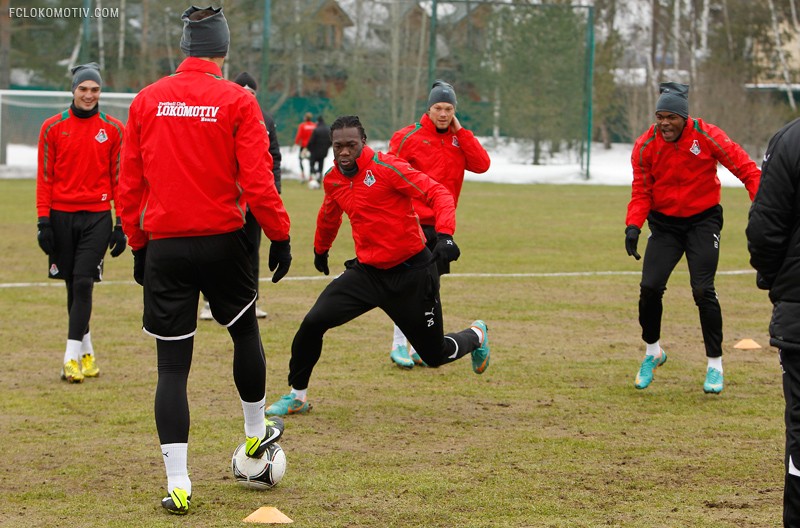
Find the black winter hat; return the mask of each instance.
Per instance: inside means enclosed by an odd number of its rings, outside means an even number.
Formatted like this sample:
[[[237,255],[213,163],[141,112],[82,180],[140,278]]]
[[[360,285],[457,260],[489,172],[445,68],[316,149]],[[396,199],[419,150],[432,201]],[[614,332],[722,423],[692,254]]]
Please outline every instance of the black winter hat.
[[[227,22],[222,12],[222,8],[214,9],[210,6],[206,8],[200,8],[192,6],[181,15],[184,27],[180,43],[180,47],[184,54],[191,57],[227,57],[230,39],[230,34]],[[190,16],[198,11],[211,10],[214,14],[200,20],[191,20]]]
[[[449,103],[455,106],[457,105],[457,101],[455,92],[452,86],[448,83],[442,80],[436,80],[433,84],[432,89],[429,95],[427,108],[429,108],[435,104],[441,102]]]
[[[250,88],[254,91],[257,91],[257,83],[255,79],[247,72],[242,72],[235,78],[233,82],[241,86]]]
[[[688,107],[688,99],[689,85],[673,82],[665,82],[660,84],[659,90],[661,94],[657,102],[656,111],[671,112],[677,114],[685,119],[689,116]]]
[[[92,80],[102,87],[102,79],[99,70],[99,64],[92,62],[83,65],[79,65],[73,68],[71,71],[73,78],[71,90],[74,93],[79,84],[87,80]]]

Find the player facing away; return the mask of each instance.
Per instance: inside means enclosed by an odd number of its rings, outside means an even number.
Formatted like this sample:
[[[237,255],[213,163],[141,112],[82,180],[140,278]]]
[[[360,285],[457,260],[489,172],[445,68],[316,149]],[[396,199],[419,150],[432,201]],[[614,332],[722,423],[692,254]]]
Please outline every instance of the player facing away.
[[[39,138],[36,201],[38,217],[38,243],[49,258],[48,277],[65,281],[67,290],[68,332],[61,377],[71,383],[82,383],[85,377],[95,377],[99,375],[89,328],[92,306],[94,283],[101,281],[106,249],[110,248],[112,257],[117,257],[125,250],[126,242],[119,219],[118,183],[120,166],[119,162],[124,126],[120,121],[98,110],[102,81],[96,62],[74,67],[72,84],[73,100],[68,109],[46,120],[42,125]],[[111,201],[118,212],[116,227],[112,226]]]
[[[785,468],[783,506],[783,522],[785,527],[800,527],[800,282],[797,278],[800,274],[800,217],[796,214],[800,207],[800,119],[796,119],[779,130],[769,142],[762,165],[762,176],[758,192],[751,207],[746,232],[751,265],[757,270],[756,284],[759,289],[768,290],[773,309],[769,326],[770,344],[779,350],[785,406]]]
[[[355,244],[356,258],[345,263],[346,269],[325,288],[303,320],[292,342],[288,381],[292,391],[267,408],[266,414],[284,415],[308,412],[307,390],[312,370],[321,356],[323,337],[327,330],[344,324],[376,307],[382,309],[402,330],[425,362],[434,368],[470,354],[474,372],[482,374],[490,363],[490,350],[486,323],[478,320],[461,332],[444,334],[436,260],[454,261],[461,253],[451,236],[455,228],[455,205],[452,197],[445,187],[394,155],[377,153],[367,146],[364,129],[357,116],[341,116],[331,124],[334,165],[323,178],[324,198],[318,214],[314,245],[314,263],[317,270],[328,276],[328,254],[341,226],[343,213],[348,215]],[[415,198],[423,199],[434,212],[438,240],[433,252],[428,249],[413,204]]]
[[[201,291],[207,297],[215,320],[227,328],[233,343],[233,378],[243,407],[246,455],[257,458],[284,432],[281,419],[264,419],[266,363],[255,311],[256,288],[243,227],[246,203],[270,240],[269,267],[276,283],[287,273],[291,263],[289,234],[290,220],[274,184],[267,132],[257,100],[241,87],[223,78],[221,69],[229,46],[229,29],[221,9],[192,7],[184,11],[181,49],[187,56],[174,73],[142,89],[130,105],[128,128],[131,132],[123,146],[120,194],[123,227],[129,237],[134,257],[134,279],[144,287],[143,331],[157,339],[158,379],[155,396],[155,420],[167,476],[167,495],[160,504],[172,514],[187,514],[193,492],[187,464],[188,437],[190,428],[187,383],[192,360],[198,302]]]
[[[389,152],[409,162],[414,168],[423,172],[444,186],[451,194],[457,207],[466,171],[484,174],[490,167],[489,155],[471,131],[463,127],[455,114],[457,102],[456,94],[452,86],[444,81],[438,80],[433,83],[427,103],[428,109],[419,122],[403,128],[394,133],[389,144]],[[420,357],[413,348],[409,349],[406,337],[395,324],[390,359],[400,367],[410,369],[415,365],[424,365]],[[428,248],[433,251],[437,241],[434,213],[424,200],[414,199],[414,208],[420,219]],[[439,275],[450,273],[449,262],[440,260],[436,262]]]
[[[640,256],[637,251],[638,237],[646,219],[650,229],[642,270],[639,301],[639,319],[646,348],[646,354],[635,379],[636,389],[645,389],[652,383],[654,370],[667,361],[667,355],[660,345],[663,296],[669,277],[682,256],[686,255],[693,297],[698,310],[707,359],[706,375],[703,388],[706,393],[719,394],[724,386],[722,359],[722,315],[714,282],[718,264],[723,222],[720,181],[717,176],[717,166],[720,162],[744,184],[752,200],[756,193],[760,179],[760,170],[743,149],[735,143],[719,128],[698,118],[691,117],[688,112],[688,85],[672,82],[661,83],[655,114],[656,123],[635,142],[631,159],[633,170],[632,196],[627,208],[625,245],[627,254],[639,260]]]

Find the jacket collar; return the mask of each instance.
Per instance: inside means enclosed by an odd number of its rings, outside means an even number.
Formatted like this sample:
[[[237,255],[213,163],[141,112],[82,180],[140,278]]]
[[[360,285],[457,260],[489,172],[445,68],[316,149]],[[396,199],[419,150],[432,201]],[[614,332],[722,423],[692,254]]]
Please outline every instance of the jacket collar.
[[[178,67],[176,71],[177,73],[190,72],[208,73],[220,77],[222,77],[221,69],[213,62],[193,57],[187,57]]]

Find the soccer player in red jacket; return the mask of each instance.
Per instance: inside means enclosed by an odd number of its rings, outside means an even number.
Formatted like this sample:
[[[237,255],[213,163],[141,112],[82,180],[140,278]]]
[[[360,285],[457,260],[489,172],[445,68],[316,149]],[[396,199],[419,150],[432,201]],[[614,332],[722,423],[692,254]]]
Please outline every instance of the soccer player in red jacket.
[[[294,142],[300,149],[298,156],[301,179],[305,181],[305,174],[303,164],[304,160],[309,160],[310,154],[307,146],[312,134],[316,127],[316,124],[312,121],[313,115],[308,111],[304,116],[304,120],[298,126]],[[311,166],[309,161],[309,179],[311,176]]]
[[[490,163],[489,155],[471,131],[463,127],[455,114],[457,102],[455,91],[451,85],[438,79],[433,85],[428,98],[428,110],[418,122],[395,132],[390,140],[389,152],[408,161],[411,165],[443,185],[451,194],[457,207],[466,171],[483,174],[489,169]],[[419,355],[407,346],[407,339],[401,330],[395,325],[390,359],[402,368],[412,368],[415,364],[424,365]],[[414,199],[414,208],[420,219],[428,248],[433,250],[437,242],[434,211],[423,200]],[[439,260],[437,264],[440,275],[449,273],[449,262]]]
[[[288,380],[292,390],[266,409],[267,414],[283,415],[307,412],[310,408],[307,398],[307,389],[313,368],[321,356],[323,337],[327,330],[344,324],[374,308],[380,308],[402,329],[425,362],[433,367],[449,363],[470,353],[474,372],[482,374],[489,365],[490,351],[486,324],[479,320],[460,332],[444,334],[436,260],[456,261],[460,252],[452,237],[455,227],[455,205],[451,194],[441,185],[403,160],[389,154],[376,153],[366,145],[366,133],[357,116],[341,116],[331,126],[334,165],[323,178],[324,199],[318,214],[314,245],[314,263],[317,270],[328,276],[328,254],[341,226],[343,213],[348,215],[355,244],[356,258],[346,263],[346,269],[325,288],[302,322],[293,340]],[[433,252],[428,249],[413,204],[415,197],[423,200],[434,210],[437,242]]]
[[[639,302],[639,319],[646,348],[646,354],[635,379],[636,389],[646,389],[652,381],[654,369],[666,362],[667,355],[660,345],[663,296],[669,277],[682,256],[686,255],[693,297],[698,309],[708,363],[703,388],[706,393],[718,394],[723,390],[722,345],[722,315],[714,284],[719,259],[720,237],[723,224],[720,181],[717,176],[717,164],[721,163],[743,182],[752,200],[757,192],[760,180],[760,170],[741,147],[735,143],[719,128],[700,119],[691,117],[688,112],[688,85],[672,82],[661,83],[655,114],[656,123],[636,141],[632,154],[633,178],[631,199],[627,209],[625,246],[628,254],[639,260],[637,245],[642,226],[647,219],[651,234],[648,239],[642,271]]]
[[[46,120],[41,127],[38,146],[38,168],[36,194],[36,204],[38,216],[38,241],[41,248],[49,257],[49,278],[65,280],[67,291],[67,305],[69,317],[67,342],[63,362],[62,379],[72,383],[82,383],[85,377],[95,377],[99,375],[89,328],[92,307],[93,285],[101,280],[106,249],[110,248],[112,257],[120,256],[127,245],[118,216],[116,227],[112,226],[111,201],[119,214],[117,191],[124,126],[120,121],[98,110],[102,81],[96,62],[74,67],[72,84],[73,100],[70,108]]]
[[[134,278],[144,289],[143,331],[157,339],[158,379],[155,397],[155,417],[167,479],[167,495],[160,504],[172,514],[187,514],[193,493],[187,465],[189,425],[187,382],[192,360],[198,301],[201,292],[207,297],[214,319],[227,328],[233,343],[233,376],[244,414],[245,453],[257,459],[283,434],[281,419],[264,419],[266,363],[255,311],[257,293],[243,225],[247,206],[271,241],[268,269],[275,271],[271,281],[277,282],[290,270],[290,220],[274,183],[267,131],[257,100],[235,83],[223,79],[221,70],[229,45],[230,31],[221,9],[199,9],[193,6],[184,12],[181,48],[187,56],[174,73],[142,89],[130,105],[127,139],[123,147],[120,192],[123,225],[134,255]]]

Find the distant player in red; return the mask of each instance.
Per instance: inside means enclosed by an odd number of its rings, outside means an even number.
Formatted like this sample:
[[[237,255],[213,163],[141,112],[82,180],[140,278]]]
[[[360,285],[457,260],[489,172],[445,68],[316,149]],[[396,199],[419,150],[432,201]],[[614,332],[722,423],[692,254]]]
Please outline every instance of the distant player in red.
[[[452,237],[455,226],[455,205],[451,194],[440,184],[393,155],[374,152],[366,143],[366,134],[357,116],[342,116],[331,124],[334,165],[323,178],[324,199],[318,214],[314,245],[314,262],[316,270],[329,275],[328,253],[339,231],[343,214],[348,214],[357,257],[345,263],[346,269],[327,286],[303,320],[293,340],[288,380],[292,390],[266,409],[267,414],[283,415],[307,412],[311,408],[306,397],[311,373],[321,355],[324,335],[329,329],[340,326],[375,308],[380,308],[402,329],[428,366],[437,367],[471,354],[473,371],[481,375],[489,365],[490,351],[486,324],[478,319],[468,328],[459,332],[444,334],[437,260],[454,261],[461,254]],[[415,199],[424,200],[434,212],[437,243],[433,251],[428,249],[413,204]]]
[[[120,121],[99,111],[102,80],[96,62],[74,67],[72,84],[73,100],[70,108],[46,120],[41,128],[39,139],[36,202],[38,217],[38,241],[41,248],[49,257],[49,278],[65,280],[67,290],[67,305],[69,316],[67,343],[63,361],[62,379],[72,383],[80,383],[87,377],[95,377],[99,375],[89,328],[92,307],[93,285],[101,280],[106,249],[110,248],[112,257],[120,256],[127,245],[118,216],[115,228],[112,223],[111,206],[112,200],[119,216],[117,186],[120,167],[120,153],[124,126]]]
[[[452,86],[444,81],[438,79],[433,85],[428,98],[428,109],[419,122],[403,128],[394,133],[389,143],[389,152],[408,161],[414,168],[423,172],[444,186],[452,195],[457,206],[466,171],[482,174],[489,169],[490,163],[489,155],[471,131],[463,127],[456,116],[457,96]],[[395,325],[390,357],[399,367],[406,368],[424,364],[413,348],[409,349],[406,337],[399,328]],[[428,248],[433,250],[437,242],[434,211],[422,200],[414,199],[414,209],[420,219]],[[450,272],[449,262],[438,261],[438,270],[440,275]]]
[[[301,179],[305,181],[304,165],[303,167],[304,160],[309,160],[310,154],[307,147],[310,138],[317,124],[312,121],[313,117],[311,113],[307,112],[304,116],[304,121],[298,125],[294,142],[299,148],[299,162]],[[309,161],[309,178],[311,173],[311,167]]]
[[[635,379],[636,389],[645,389],[652,383],[654,370],[666,362],[667,356],[659,344],[663,309],[662,300],[669,277],[682,256],[686,255],[693,297],[698,310],[708,364],[703,388],[706,393],[719,394],[723,389],[722,346],[723,335],[722,314],[714,283],[719,259],[723,213],[720,203],[722,186],[716,174],[719,162],[743,182],[752,200],[758,189],[761,171],[752,159],[719,128],[698,118],[690,117],[688,110],[688,85],[672,82],[661,83],[655,114],[655,123],[635,143],[631,157],[633,176],[631,199],[627,208],[625,245],[627,254],[639,260],[637,245],[642,226],[646,220],[650,230],[642,270],[639,301],[639,321],[646,346],[646,354]]]

